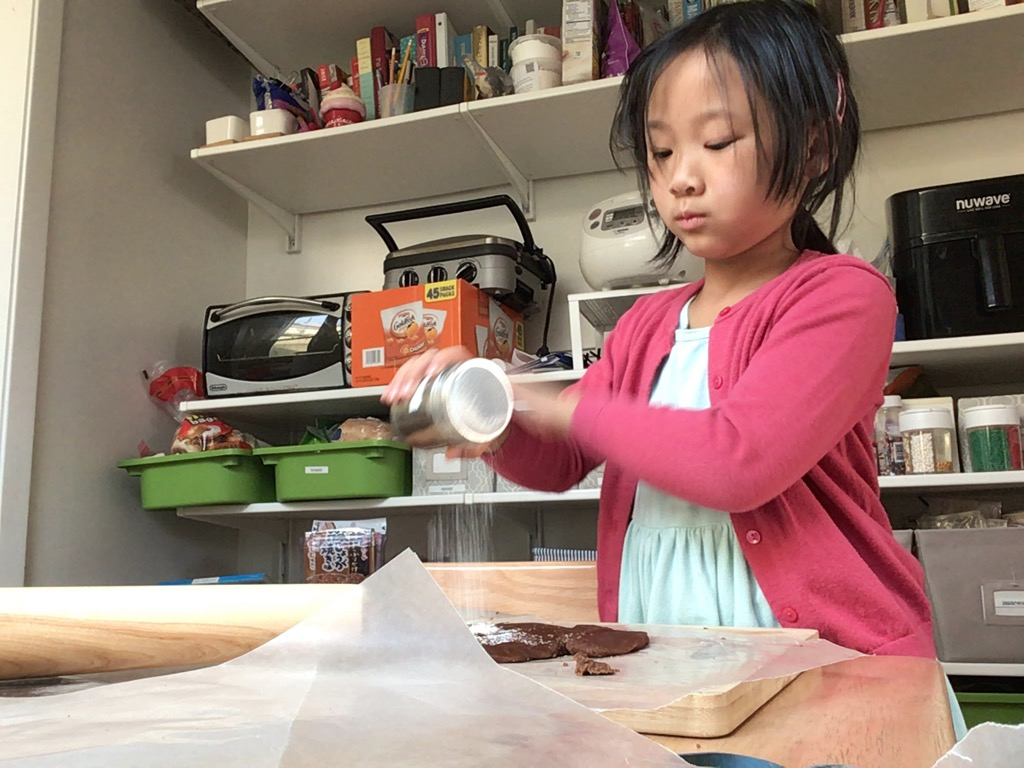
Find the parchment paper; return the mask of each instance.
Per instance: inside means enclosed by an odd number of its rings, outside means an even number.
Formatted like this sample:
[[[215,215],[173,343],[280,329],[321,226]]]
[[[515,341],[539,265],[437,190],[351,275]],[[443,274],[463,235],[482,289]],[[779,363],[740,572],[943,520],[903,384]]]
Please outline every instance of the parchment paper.
[[[937,762],[933,768],[1020,768],[1024,759],[1024,725],[1015,726],[990,723],[985,723],[975,727],[945,756]]]
[[[593,709],[631,709],[650,710],[665,706],[687,695],[726,685],[790,675],[863,655],[821,639],[803,640],[779,633],[725,633],[721,630],[659,625],[627,625],[623,628],[643,629],[651,636],[650,646],[636,653],[606,659],[619,672],[613,676],[577,677],[574,663],[563,666],[566,659],[555,659],[516,665],[517,671]]]
[[[484,766],[496,768],[529,765],[662,767],[688,764],[653,742],[490,660],[446,597],[412,553],[405,552],[372,577],[292,629],[250,653],[216,667],[84,689],[45,697],[0,700],[0,765],[31,767],[121,768],[132,767],[302,768],[316,766]]]

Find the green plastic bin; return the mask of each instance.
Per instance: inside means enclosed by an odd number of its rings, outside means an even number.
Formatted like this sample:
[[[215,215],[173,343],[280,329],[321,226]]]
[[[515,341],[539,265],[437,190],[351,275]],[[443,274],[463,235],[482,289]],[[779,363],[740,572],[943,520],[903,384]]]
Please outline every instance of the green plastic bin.
[[[164,509],[181,507],[270,502],[275,500],[273,471],[250,451],[242,449],[223,449],[204,452],[140,458],[120,461],[118,467],[126,470],[130,475],[140,477],[142,506],[146,509]]]
[[[1024,694],[1004,693],[978,693],[956,692],[956,696],[962,710],[966,724],[970,728],[984,722],[991,722],[1016,725],[1024,723]]]
[[[288,501],[406,496],[411,494],[411,448],[405,444],[387,440],[322,443],[255,449],[254,454],[267,464],[274,467],[277,500]]]

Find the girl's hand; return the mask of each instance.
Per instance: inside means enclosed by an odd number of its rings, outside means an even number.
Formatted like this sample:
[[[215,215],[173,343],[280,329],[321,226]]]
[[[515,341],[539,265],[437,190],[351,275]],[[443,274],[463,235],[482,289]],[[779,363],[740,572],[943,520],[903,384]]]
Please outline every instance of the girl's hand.
[[[573,415],[580,398],[579,393],[548,384],[520,384],[514,386],[517,421],[530,432],[541,437],[556,438],[566,438],[570,431]]]
[[[410,359],[399,368],[395,376],[385,389],[380,402],[389,405],[408,399],[424,379],[434,375],[449,365],[468,360],[474,357],[467,348],[459,346],[433,349]]]
[[[474,358],[470,351],[464,347],[446,347],[439,350],[433,349],[409,360],[400,367],[382,395],[381,400],[386,406],[409,399],[422,381],[436,374],[449,365]],[[448,458],[476,458],[487,452],[496,451],[504,441],[507,435],[507,431],[490,443],[480,444],[465,444],[448,447],[446,454]],[[414,446],[421,445],[426,441],[419,439],[415,433],[406,439],[407,443]]]

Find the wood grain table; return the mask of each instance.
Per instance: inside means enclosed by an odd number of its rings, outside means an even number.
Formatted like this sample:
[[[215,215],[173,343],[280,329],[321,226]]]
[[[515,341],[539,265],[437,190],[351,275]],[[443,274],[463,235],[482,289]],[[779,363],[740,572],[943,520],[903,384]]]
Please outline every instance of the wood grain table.
[[[655,736],[649,737],[677,752],[729,752],[763,758],[791,768],[834,763],[859,768],[929,768],[955,744],[945,680],[938,661],[906,657],[866,656],[805,672],[737,729],[732,735],[717,739],[692,739]]]

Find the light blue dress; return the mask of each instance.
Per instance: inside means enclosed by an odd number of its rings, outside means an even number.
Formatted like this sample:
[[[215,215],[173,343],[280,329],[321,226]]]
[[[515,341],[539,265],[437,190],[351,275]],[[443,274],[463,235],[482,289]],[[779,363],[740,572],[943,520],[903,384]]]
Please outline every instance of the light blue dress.
[[[632,519],[626,533],[620,579],[619,622],[629,623],[672,624],[770,628],[779,626],[744,556],[727,513],[702,507],[672,496],[641,481],[636,492]],[[675,341],[650,398],[651,404],[679,408],[704,409],[710,406],[708,387],[708,347],[710,328],[689,328],[689,300],[681,311]],[[955,735],[958,741],[968,732],[962,713],[947,677],[947,686]]]
[[[626,535],[620,579],[619,621],[631,623],[677,624],[747,627],[775,627],[779,626],[744,556],[727,513],[702,507],[665,493],[641,481],[636,491],[633,516]],[[689,328],[689,300],[681,311],[673,347],[660,374],[650,400],[651,404],[679,408],[702,409],[709,407],[708,380],[708,347],[710,328]]]

